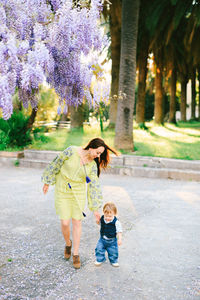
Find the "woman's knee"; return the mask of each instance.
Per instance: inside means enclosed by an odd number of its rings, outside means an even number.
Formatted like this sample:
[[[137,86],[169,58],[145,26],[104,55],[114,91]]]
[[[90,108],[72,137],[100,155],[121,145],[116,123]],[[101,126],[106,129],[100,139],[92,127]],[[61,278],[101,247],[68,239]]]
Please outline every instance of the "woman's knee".
[[[73,227],[75,227],[80,228],[82,223],[81,224],[81,220],[72,219],[72,223]]]
[[[70,220],[61,220],[61,226],[65,228],[69,227],[70,225]]]

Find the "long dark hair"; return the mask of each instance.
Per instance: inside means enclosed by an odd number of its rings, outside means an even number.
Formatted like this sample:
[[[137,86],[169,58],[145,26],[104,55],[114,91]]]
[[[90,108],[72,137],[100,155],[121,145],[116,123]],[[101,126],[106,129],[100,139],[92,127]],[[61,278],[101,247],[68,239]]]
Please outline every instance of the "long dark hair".
[[[98,157],[94,159],[97,165],[98,172],[97,173],[98,177],[99,177],[101,170],[101,168],[105,169],[107,166],[110,160],[110,155],[109,153],[110,151],[116,155],[118,155],[117,151],[113,149],[106,144],[105,144],[104,140],[103,140],[99,138],[95,138],[93,139],[92,139],[84,149],[84,150],[88,150],[89,148],[96,149],[99,147],[104,147],[105,150],[104,151],[100,156],[98,159]]]

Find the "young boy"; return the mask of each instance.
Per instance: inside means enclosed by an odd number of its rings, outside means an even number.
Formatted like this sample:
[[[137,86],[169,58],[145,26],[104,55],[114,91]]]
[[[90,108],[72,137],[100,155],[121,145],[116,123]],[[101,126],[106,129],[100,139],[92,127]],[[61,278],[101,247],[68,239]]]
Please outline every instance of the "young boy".
[[[103,214],[101,218],[99,223],[100,225],[100,238],[97,244],[95,251],[96,258],[95,265],[99,266],[106,260],[105,255],[105,251],[107,251],[109,260],[112,266],[117,267],[119,267],[118,258],[118,245],[121,245],[122,241],[122,228],[121,224],[116,217],[117,213],[117,209],[114,203],[110,202],[109,202],[104,205],[103,210]]]

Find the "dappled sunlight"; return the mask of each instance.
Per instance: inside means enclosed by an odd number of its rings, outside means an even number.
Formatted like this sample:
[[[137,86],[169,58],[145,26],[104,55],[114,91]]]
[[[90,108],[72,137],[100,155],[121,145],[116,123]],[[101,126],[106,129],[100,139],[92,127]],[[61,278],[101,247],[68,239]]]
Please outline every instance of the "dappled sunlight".
[[[145,145],[140,144],[141,146],[139,147],[143,147],[143,155],[149,155],[149,153],[151,150],[152,156],[159,156],[172,157],[177,155],[176,146],[175,148],[174,144],[169,143],[168,139],[160,137],[157,133],[152,133],[154,132],[141,130],[136,132],[135,132],[134,136],[136,142],[138,140],[136,139],[142,140],[142,141]],[[147,139],[151,139],[151,143],[145,144],[145,141],[147,141]],[[146,151],[145,149],[146,147]]]
[[[177,191],[176,194],[177,196],[188,204],[189,204],[196,209],[200,210],[200,197],[196,194],[192,192],[188,192],[184,191],[185,192]]]
[[[150,136],[150,134],[148,130],[139,130],[139,128],[136,132],[136,130],[133,132],[134,138],[138,138],[142,139],[145,138],[149,138]]]
[[[156,126],[152,128],[151,131],[152,132],[158,135],[158,136],[167,138],[171,139],[176,140],[180,138],[181,140],[184,137],[185,140],[185,137],[183,133],[179,132],[176,131],[175,133],[172,131],[166,129],[166,127],[160,126]]]
[[[132,200],[129,195],[125,189],[119,186],[104,185],[103,188],[103,194],[105,195],[104,199],[106,199],[105,203],[106,202],[110,201],[115,203],[119,210],[119,214],[123,214],[123,210],[128,210],[134,217],[138,216],[138,213],[134,205]],[[107,199],[106,195],[109,195],[109,199]]]
[[[132,152],[121,150],[122,154],[127,154],[143,156],[154,156],[172,158],[196,160],[200,159],[200,131],[193,127],[180,127],[167,123],[163,126],[156,125],[152,122],[147,122],[145,123],[147,130],[139,128],[134,120],[133,138],[134,140],[134,152]],[[98,122],[94,122],[91,124],[85,123],[82,129],[76,129],[71,131],[68,129],[60,129],[53,131],[44,134],[47,140],[34,140],[34,142],[29,148],[45,150],[57,150],[61,151],[71,145],[84,146],[92,139],[98,137],[102,138],[109,146],[114,147],[114,143],[115,131],[106,127],[108,124],[104,122],[104,130],[102,133]],[[196,131],[199,135],[194,134]]]
[[[165,127],[168,129],[174,132],[174,134],[190,135],[191,135],[195,137],[199,137],[200,135],[200,129],[196,128],[197,129],[193,128],[183,128],[175,126],[172,124],[167,123],[166,122]]]

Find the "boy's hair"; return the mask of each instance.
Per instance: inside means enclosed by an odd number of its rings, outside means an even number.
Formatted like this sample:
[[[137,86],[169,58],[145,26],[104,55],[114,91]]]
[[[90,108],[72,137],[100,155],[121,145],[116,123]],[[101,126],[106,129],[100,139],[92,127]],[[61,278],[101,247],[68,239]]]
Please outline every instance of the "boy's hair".
[[[109,212],[112,211],[116,216],[117,214],[117,208],[113,202],[107,202],[103,207],[103,212],[106,213],[104,212]]]

